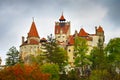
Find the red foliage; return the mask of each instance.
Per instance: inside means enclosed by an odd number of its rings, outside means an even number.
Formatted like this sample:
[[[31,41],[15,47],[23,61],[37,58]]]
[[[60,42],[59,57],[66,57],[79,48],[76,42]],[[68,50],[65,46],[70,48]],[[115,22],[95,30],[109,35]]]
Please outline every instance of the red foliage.
[[[24,65],[18,64],[17,65],[9,67],[7,67],[0,71],[0,80],[49,80],[50,76],[49,74],[42,73],[38,65],[26,65],[28,64]]]

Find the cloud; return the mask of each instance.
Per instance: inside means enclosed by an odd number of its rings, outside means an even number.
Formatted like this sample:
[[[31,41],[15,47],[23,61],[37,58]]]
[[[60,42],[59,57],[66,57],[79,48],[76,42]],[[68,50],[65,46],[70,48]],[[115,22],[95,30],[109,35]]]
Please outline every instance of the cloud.
[[[120,9],[119,11],[120,5],[120,0],[99,0],[98,3],[103,6],[107,8],[108,11],[106,16],[106,20],[112,22],[110,23],[114,24],[115,27],[120,26],[119,21],[120,23]]]

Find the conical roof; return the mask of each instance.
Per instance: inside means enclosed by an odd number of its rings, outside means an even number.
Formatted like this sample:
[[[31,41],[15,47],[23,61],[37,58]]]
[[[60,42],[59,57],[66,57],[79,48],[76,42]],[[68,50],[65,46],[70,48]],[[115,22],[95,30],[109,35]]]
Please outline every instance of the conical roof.
[[[63,12],[59,20],[60,21],[65,21],[66,19],[64,17]]]
[[[28,35],[28,37],[39,37],[39,35],[34,21],[33,21],[29,32]]]

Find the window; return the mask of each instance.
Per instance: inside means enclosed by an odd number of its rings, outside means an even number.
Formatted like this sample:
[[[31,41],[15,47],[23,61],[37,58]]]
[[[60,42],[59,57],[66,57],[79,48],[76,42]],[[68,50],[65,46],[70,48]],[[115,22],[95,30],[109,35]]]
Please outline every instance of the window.
[[[57,37],[60,38],[60,36]]]
[[[70,48],[68,51],[71,52]]]

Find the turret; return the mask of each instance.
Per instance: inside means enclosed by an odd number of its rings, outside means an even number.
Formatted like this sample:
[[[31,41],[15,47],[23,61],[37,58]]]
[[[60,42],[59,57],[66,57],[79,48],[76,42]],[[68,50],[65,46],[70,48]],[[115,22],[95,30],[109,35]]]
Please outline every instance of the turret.
[[[104,31],[102,27],[100,25],[96,30],[96,35],[99,36],[99,41],[101,41],[102,45],[104,43],[105,39]]]
[[[68,39],[70,34],[70,22],[67,22],[65,18],[64,17],[63,12],[62,15],[60,17],[58,22],[55,22],[55,37],[58,42],[62,45],[66,45]]]
[[[28,38],[28,43],[30,43],[31,39],[33,42],[33,39],[35,43],[35,41],[38,42],[40,41],[40,38],[35,24],[34,19],[31,25],[31,27],[28,33],[27,40]]]

